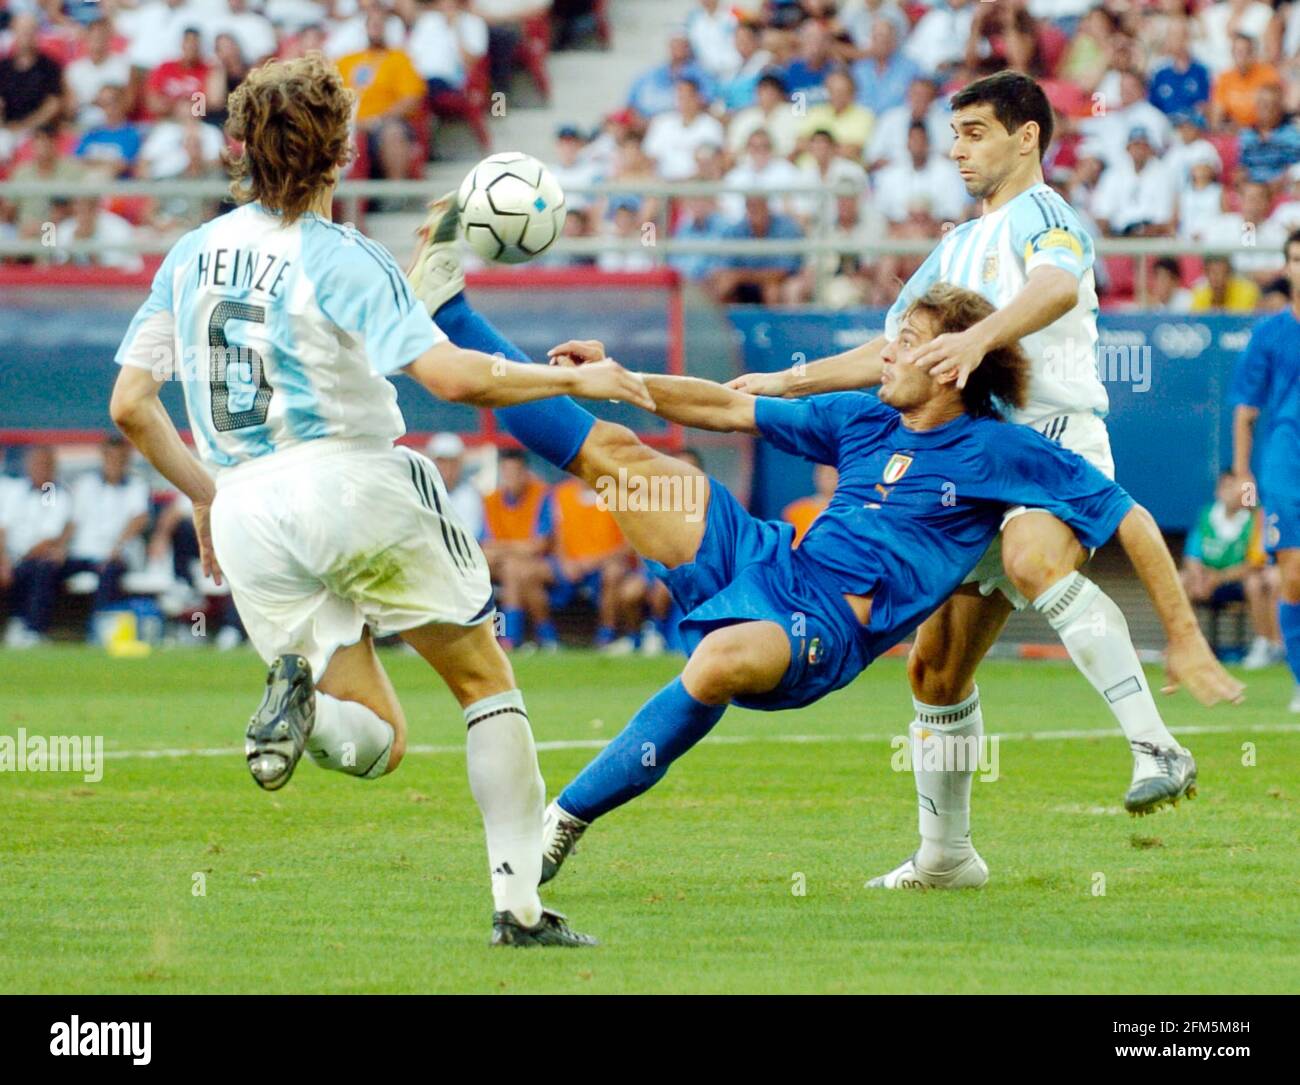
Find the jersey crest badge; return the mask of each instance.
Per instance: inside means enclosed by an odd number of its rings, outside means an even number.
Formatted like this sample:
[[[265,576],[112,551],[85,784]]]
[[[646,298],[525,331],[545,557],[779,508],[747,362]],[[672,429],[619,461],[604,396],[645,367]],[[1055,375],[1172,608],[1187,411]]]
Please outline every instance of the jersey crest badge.
[[[912,464],[912,457],[899,453],[895,453],[886,464],[882,476],[884,482],[891,485],[900,480]]]
[[[991,283],[997,279],[999,268],[999,261],[997,251],[992,251],[986,254],[982,267],[982,281],[986,283]]]
[[[807,661],[810,666],[815,666],[821,663],[824,656],[821,642],[819,637],[813,637],[809,645],[807,653]]]

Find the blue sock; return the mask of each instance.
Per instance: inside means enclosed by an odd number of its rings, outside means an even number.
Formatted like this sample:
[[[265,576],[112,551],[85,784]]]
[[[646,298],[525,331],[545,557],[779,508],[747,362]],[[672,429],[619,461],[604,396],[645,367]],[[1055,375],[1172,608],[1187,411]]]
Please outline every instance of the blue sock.
[[[1300,684],[1300,603],[1291,603],[1281,602],[1279,609],[1279,623],[1285,646],[1287,661],[1296,681]]]
[[[595,642],[596,646],[601,647],[612,643],[616,638],[615,630],[611,627],[607,626],[599,626],[596,631],[595,638]]]
[[[525,613],[520,607],[503,608],[504,626],[504,634],[506,639],[516,646],[522,644],[525,634]]]
[[[664,776],[670,764],[702,739],[715,726],[727,706],[702,704],[690,696],[679,677],[647,701],[620,734],[613,739],[562,792],[557,801],[564,811],[588,823],[641,794]]]
[[[568,397],[557,397],[494,410],[495,417],[521,443],[557,467],[563,469],[576,457],[596,418]],[[471,307],[462,292],[443,305],[434,316],[433,320],[456,346],[492,354],[499,354],[510,360],[527,363],[532,360]]]
[[[535,631],[537,641],[543,645],[549,645],[558,643],[558,635],[554,623],[549,619],[538,624]]]

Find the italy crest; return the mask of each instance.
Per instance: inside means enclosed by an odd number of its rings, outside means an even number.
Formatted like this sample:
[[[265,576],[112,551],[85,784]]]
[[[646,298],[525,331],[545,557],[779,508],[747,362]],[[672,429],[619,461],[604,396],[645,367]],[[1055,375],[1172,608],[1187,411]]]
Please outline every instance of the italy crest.
[[[902,478],[909,468],[913,457],[899,453],[894,453],[886,464],[882,476],[884,483],[892,485]]]

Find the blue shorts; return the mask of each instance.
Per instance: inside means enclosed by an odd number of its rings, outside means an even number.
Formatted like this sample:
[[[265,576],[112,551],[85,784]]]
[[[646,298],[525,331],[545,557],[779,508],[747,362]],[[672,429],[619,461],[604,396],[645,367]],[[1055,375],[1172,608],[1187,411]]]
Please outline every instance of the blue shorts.
[[[777,688],[762,694],[735,698],[735,705],[767,711],[806,706],[852,681],[870,662],[859,622],[840,592],[814,575],[792,548],[794,529],[790,524],[758,520],[742,508],[733,495],[715,479],[711,479],[704,535],[694,562],[671,569],[647,559],[647,568],[665,583],[684,614],[678,629],[688,656],[711,630],[748,621],[772,621],[786,631],[791,647],[791,663]]]
[[[577,581],[567,580],[561,573],[558,562],[551,558],[549,562],[553,571],[555,578],[549,589],[548,596],[550,604],[553,608],[560,609],[566,607],[579,598],[588,598],[594,605],[599,603],[601,584],[601,573],[598,568]]]
[[[1265,502],[1263,532],[1263,540],[1267,551],[1270,555],[1279,550],[1300,549],[1300,496]]]

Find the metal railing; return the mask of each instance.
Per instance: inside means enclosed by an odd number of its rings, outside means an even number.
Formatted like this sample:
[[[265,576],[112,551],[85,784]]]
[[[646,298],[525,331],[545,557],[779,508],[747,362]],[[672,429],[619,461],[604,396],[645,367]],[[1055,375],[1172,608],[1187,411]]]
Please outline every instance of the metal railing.
[[[639,238],[600,236],[560,239],[552,251],[562,256],[597,257],[603,254],[642,254],[659,267],[675,256],[856,256],[868,260],[888,256],[925,256],[939,239],[864,239],[835,236],[835,199],[841,195],[862,195],[858,187],[813,185],[786,188],[736,187],[716,182],[638,182],[569,187],[568,194],[595,201],[624,195],[664,201],[651,222],[656,228]],[[804,237],[793,239],[736,239],[671,237],[667,222],[669,199],[751,195],[815,203]],[[187,201],[197,206],[218,204],[230,195],[226,181],[212,180],[162,181],[50,181],[0,182],[0,200],[30,198],[72,199],[110,195]],[[1097,256],[1133,258],[1136,302],[1144,305],[1149,292],[1146,257],[1258,253],[1259,248],[1245,243],[1233,246],[1192,242],[1176,238],[1107,238],[1096,240]],[[142,233],[128,242],[76,241],[54,244],[44,239],[0,240],[0,258],[65,258],[106,252],[154,255],[167,252],[178,234]],[[408,202],[412,213],[419,211],[433,194],[427,181],[343,181],[336,192],[347,222],[364,223],[367,201]],[[815,297],[822,298],[829,272],[824,261],[815,261]]]

